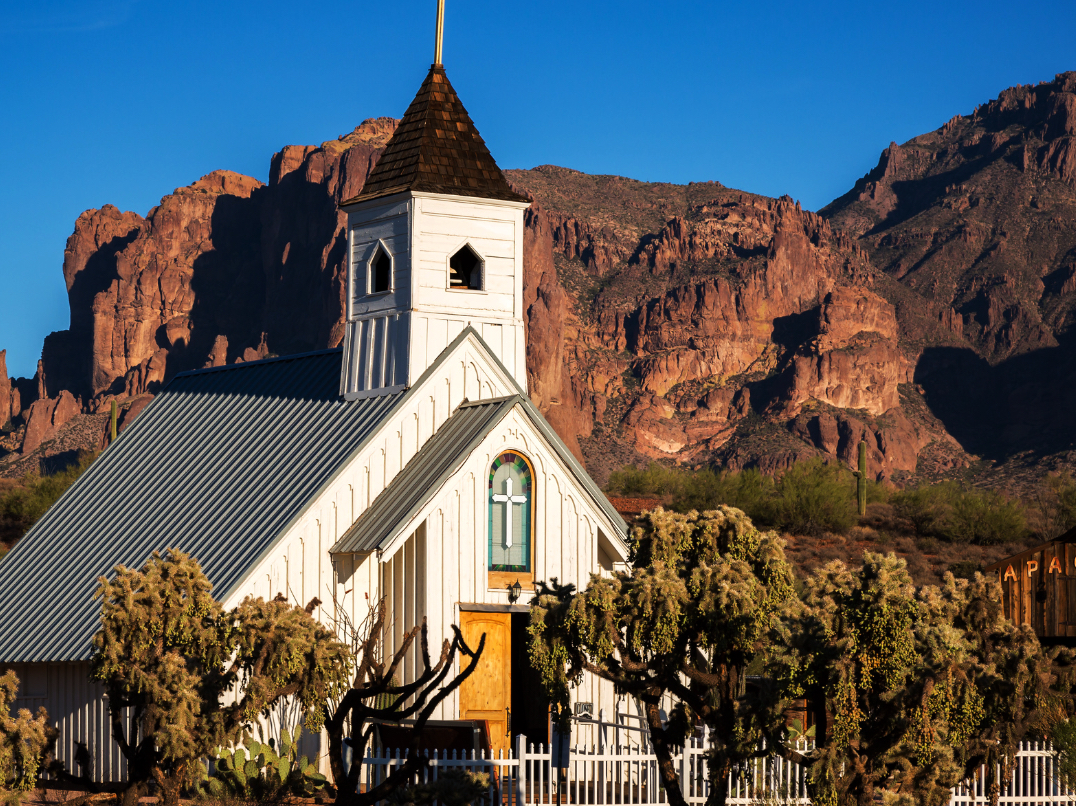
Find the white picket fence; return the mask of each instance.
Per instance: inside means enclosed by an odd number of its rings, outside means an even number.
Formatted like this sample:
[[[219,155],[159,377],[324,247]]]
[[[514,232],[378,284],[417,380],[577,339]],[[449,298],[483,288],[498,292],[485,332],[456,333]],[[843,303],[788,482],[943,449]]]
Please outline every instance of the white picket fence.
[[[548,804],[571,804],[579,806],[655,806],[668,802],[661,784],[656,757],[646,748],[635,746],[573,747],[565,775],[552,767],[549,747],[530,745],[521,735],[509,755],[475,758],[471,752],[444,751],[431,755],[431,775],[435,780],[444,769],[457,768],[486,773],[490,776],[490,806],[544,806]],[[758,759],[729,777],[730,804],[745,806],[760,804],[809,804],[802,767],[774,755]],[[1047,745],[1030,743],[1021,746],[1011,784],[1001,793],[1000,804],[1032,804],[1054,806],[1076,802],[1076,792],[1069,792],[1054,779],[1054,761]],[[693,740],[674,759],[686,800],[691,804],[704,804],[709,790],[705,765],[706,737]],[[405,758],[397,754],[378,755],[370,748],[364,763],[359,786],[363,792],[376,785]],[[988,803],[985,768],[973,781],[954,789],[950,806]]]

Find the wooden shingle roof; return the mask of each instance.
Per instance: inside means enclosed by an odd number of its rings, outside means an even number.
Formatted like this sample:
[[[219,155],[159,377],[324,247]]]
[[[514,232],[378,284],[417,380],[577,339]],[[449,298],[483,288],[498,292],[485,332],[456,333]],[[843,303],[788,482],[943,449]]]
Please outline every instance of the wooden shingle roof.
[[[512,189],[494,160],[449,81],[442,65],[434,64],[358,196],[344,201],[343,205],[410,190],[522,202],[530,201]]]

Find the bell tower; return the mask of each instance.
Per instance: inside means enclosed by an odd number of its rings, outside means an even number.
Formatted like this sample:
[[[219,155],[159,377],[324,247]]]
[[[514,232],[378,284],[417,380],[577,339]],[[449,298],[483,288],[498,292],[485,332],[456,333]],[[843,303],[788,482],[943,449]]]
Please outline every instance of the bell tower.
[[[516,380],[526,390],[522,283],[523,213],[531,201],[510,188],[449,81],[439,58],[443,12],[439,3],[436,59],[359,195],[340,203],[348,218],[347,316],[340,391],[348,400],[390,393],[410,387],[464,328],[472,325]]]

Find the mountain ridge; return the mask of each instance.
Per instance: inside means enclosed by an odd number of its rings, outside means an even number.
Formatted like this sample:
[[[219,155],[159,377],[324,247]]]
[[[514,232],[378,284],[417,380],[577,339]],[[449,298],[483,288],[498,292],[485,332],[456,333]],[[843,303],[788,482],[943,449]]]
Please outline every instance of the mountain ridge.
[[[712,183],[652,183],[547,165],[505,172],[514,188],[535,201],[526,213],[524,287],[530,396],[599,481],[619,465],[653,460],[779,470],[812,455],[853,463],[856,443],[867,440],[873,477],[894,480],[994,473],[1001,485],[1072,464],[1072,440],[1058,420],[1068,399],[1039,368],[1044,350],[1062,351],[1060,381],[1069,377],[1067,335],[1076,305],[1076,260],[1067,263],[1069,231],[1075,233],[1076,72],[1030,87],[1011,88],[972,113],[882,153],[877,166],[817,214],[787,198],[774,199]],[[0,379],[0,420],[9,412],[10,426],[0,443],[0,474],[31,468],[73,423],[104,416],[113,399],[134,409],[177,371],[340,344],[344,306],[344,218],[335,204],[359,192],[396,123],[379,117],[319,146],[286,146],[272,157],[268,183],[220,170],[168,195],[144,217],[108,206],[81,214],[65,251],[64,272],[71,304],[72,328],[48,336],[35,379]],[[1009,400],[1001,408],[1035,434],[984,436],[999,423],[960,398],[967,382],[980,391],[994,383],[1003,368]],[[1037,299],[1029,267],[1048,240],[1054,250]],[[1050,220],[1056,217],[1053,240],[1011,222]],[[930,248],[974,241],[976,250]]]

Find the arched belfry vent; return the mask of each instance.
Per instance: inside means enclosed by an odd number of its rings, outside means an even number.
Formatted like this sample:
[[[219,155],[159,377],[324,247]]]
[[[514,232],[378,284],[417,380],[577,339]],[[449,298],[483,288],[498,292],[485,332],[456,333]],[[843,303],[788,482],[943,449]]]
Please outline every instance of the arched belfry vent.
[[[462,289],[481,290],[483,286],[483,260],[469,244],[465,245],[452,255],[449,262],[449,284],[451,289]]]
[[[392,260],[384,246],[379,243],[370,262],[370,294],[388,292],[391,288]]]
[[[343,205],[411,190],[415,191],[525,202],[530,200],[513,190],[500,170],[447,78],[443,66],[434,64],[358,196],[344,201]]]

